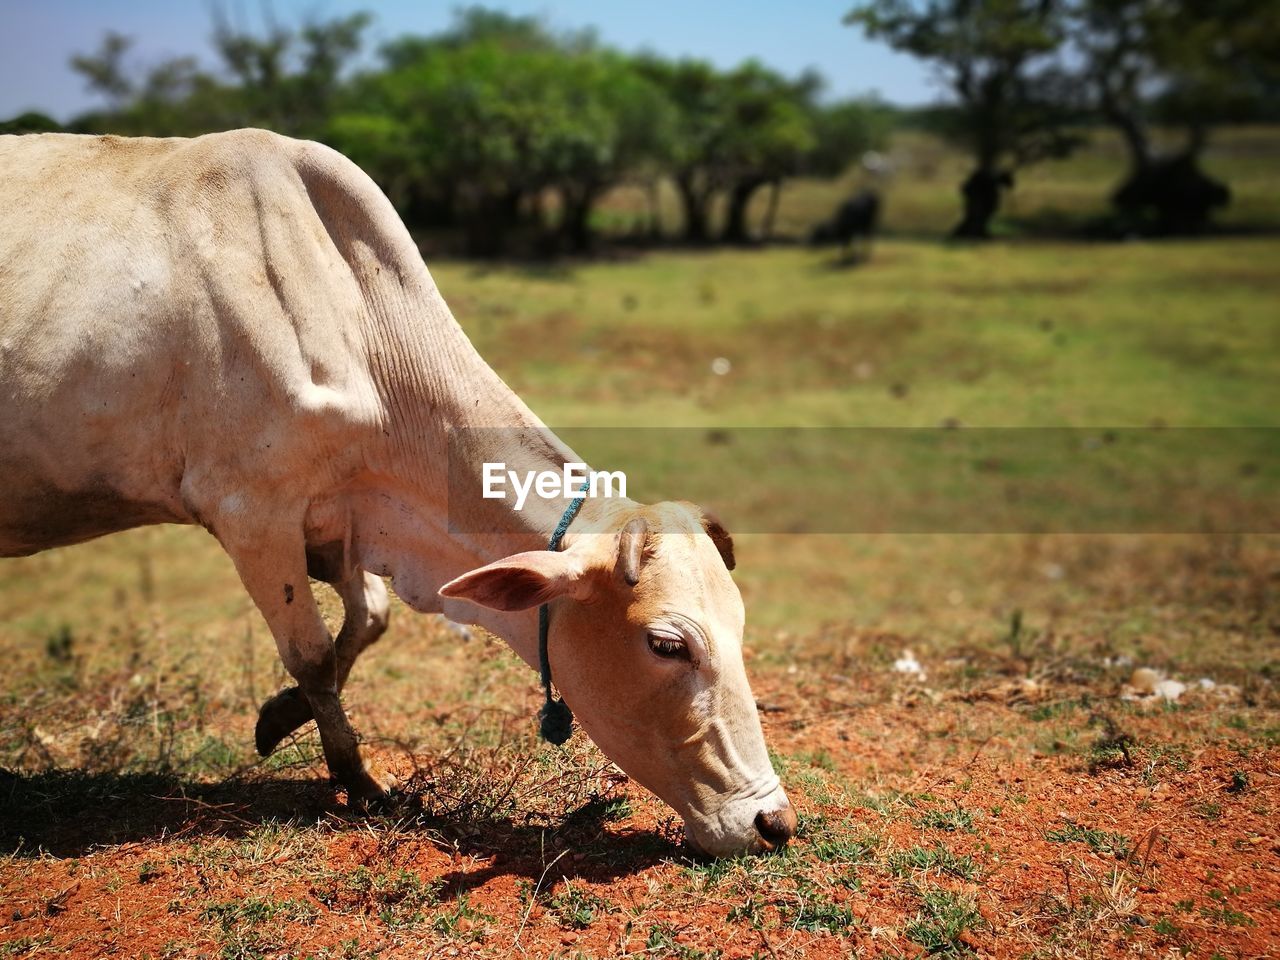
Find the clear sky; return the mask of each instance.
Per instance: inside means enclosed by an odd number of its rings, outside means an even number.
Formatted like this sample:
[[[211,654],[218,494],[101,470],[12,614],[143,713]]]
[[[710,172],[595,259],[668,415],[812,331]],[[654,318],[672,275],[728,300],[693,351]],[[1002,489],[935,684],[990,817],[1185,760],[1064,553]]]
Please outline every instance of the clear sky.
[[[876,92],[893,103],[916,104],[936,98],[926,67],[862,38],[860,31],[840,25],[842,16],[855,0],[793,0],[769,3],[746,0],[493,0],[483,5],[517,14],[541,14],[554,29],[595,26],[604,42],[628,50],[647,48],[666,54],[699,56],[726,67],[752,56],[791,75],[813,65],[828,78],[830,96]],[[38,109],[62,120],[96,104],[67,63],[73,53],[94,51],[108,28],[136,38],[134,59],[141,67],[173,55],[196,54],[209,66],[214,62],[207,43],[215,1],[238,24],[261,28],[264,8],[286,24],[308,16],[326,17],[363,9],[375,14],[370,47],[404,33],[432,33],[447,25],[459,3],[424,0],[127,0],[0,0],[0,120],[27,109]]]

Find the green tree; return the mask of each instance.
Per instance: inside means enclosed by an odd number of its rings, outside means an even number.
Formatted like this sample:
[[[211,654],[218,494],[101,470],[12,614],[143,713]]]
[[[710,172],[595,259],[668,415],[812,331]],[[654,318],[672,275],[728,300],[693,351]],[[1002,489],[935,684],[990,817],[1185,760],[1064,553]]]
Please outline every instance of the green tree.
[[[638,60],[639,70],[664,91],[675,112],[674,128],[669,161],[670,174],[682,205],[685,240],[697,243],[710,239],[710,208],[716,194],[725,187],[723,165],[719,162],[727,117],[724,106],[725,94],[722,78],[710,64],[694,60],[671,61],[645,55]]]
[[[29,110],[6,121],[0,121],[0,134],[18,134],[59,132],[63,129],[60,124],[45,114]]]
[[[643,179],[661,169],[670,156],[675,124],[674,110],[662,91],[621,55],[598,52],[565,60],[559,72],[559,103],[563,108],[563,126],[550,144],[550,180],[560,196],[562,240],[569,250],[583,251],[591,245],[590,217],[597,201],[608,189],[629,178]]]
[[[780,184],[783,179],[799,172],[806,158],[816,146],[813,101],[822,81],[814,74],[806,74],[792,82],[755,62],[748,62],[728,74],[723,81],[727,93],[725,135],[719,146],[727,190],[722,240],[731,243],[744,243],[750,240],[746,216],[749,205],[758,190],[769,184]]]
[[[1014,169],[1048,157],[1065,155],[1079,142],[1068,126],[1080,111],[1071,81],[1057,61],[1069,24],[1064,0],[871,0],[847,13],[845,23],[861,27],[868,37],[885,40],[891,47],[930,62],[958,106],[950,136],[970,150],[974,166],[962,189],[966,213],[954,232],[959,237],[986,238],[1003,189],[1011,184]]]
[[[1077,45],[1082,53],[1083,70],[1099,115],[1120,133],[1129,153],[1129,170],[1115,200],[1135,218],[1154,210],[1162,229],[1199,229],[1207,220],[1211,209],[1227,199],[1226,190],[1200,172],[1200,159],[1213,123],[1250,118],[1274,96],[1280,77],[1280,4],[1277,0],[1187,0],[1177,5],[1151,0],[1080,0],[1074,9]],[[1152,127],[1157,124],[1183,130],[1182,143],[1170,153],[1159,155],[1153,145]]]
[[[74,55],[70,61],[71,68],[84,77],[89,88],[106,97],[111,105],[123,109],[136,90],[125,64],[125,57],[133,43],[132,39],[114,31],[107,31],[97,51],[93,53]]]
[[[262,34],[234,27],[220,14],[216,16],[213,43],[226,69],[236,81],[234,91],[223,91],[224,97],[247,125],[258,125],[295,136],[316,136],[324,128],[332,112],[344,70],[361,49],[364,33],[372,19],[368,13],[358,12],[346,16],[307,22],[297,29],[270,22]]]
[[[761,187],[798,172],[808,152],[815,146],[812,103],[820,83],[816,75],[806,75],[793,82],[752,60],[725,74],[698,60],[667,61],[650,55],[639,59],[637,67],[663,91],[674,109],[673,133],[669,155],[671,177],[682,203],[686,241],[698,243],[711,239],[711,208],[719,196],[725,196],[726,210],[722,239],[733,243],[748,240],[746,213],[750,201]]]

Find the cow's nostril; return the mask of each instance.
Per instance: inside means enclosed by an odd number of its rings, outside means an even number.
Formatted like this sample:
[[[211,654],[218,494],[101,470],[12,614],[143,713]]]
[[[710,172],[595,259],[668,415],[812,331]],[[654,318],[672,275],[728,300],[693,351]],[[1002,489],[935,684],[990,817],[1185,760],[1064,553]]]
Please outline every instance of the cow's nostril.
[[[754,823],[761,837],[771,849],[783,846],[795,835],[797,827],[797,818],[793,807],[790,804],[776,811],[761,811],[755,819]]]

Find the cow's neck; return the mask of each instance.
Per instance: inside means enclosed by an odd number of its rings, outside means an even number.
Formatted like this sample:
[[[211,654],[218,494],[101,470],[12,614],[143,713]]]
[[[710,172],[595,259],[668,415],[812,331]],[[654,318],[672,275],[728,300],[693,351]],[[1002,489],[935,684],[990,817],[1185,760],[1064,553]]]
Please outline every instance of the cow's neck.
[[[392,577],[392,586],[405,602],[422,612],[443,612],[454,620],[479,624],[504,639],[531,665],[537,664],[536,610],[506,614],[459,601],[440,602],[438,587],[463,573],[518,552],[543,549],[569,501],[528,498],[522,510],[516,510],[512,498],[480,499],[484,463],[502,463],[517,473],[560,471],[564,464],[578,459],[499,377],[478,354],[433,288],[424,310],[427,321],[391,331],[381,355],[393,359],[384,370],[374,370],[388,422],[367,458],[372,467],[369,484],[352,498],[354,559],[367,569]],[[610,507],[588,500],[574,525],[575,531],[601,526]]]

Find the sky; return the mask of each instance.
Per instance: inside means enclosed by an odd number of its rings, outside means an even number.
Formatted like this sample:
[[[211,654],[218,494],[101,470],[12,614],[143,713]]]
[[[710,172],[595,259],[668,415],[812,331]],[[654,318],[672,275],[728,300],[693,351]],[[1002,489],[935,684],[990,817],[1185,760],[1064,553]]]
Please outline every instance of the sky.
[[[482,5],[521,15],[540,15],[556,30],[594,26],[605,43],[626,50],[650,49],[671,56],[697,56],[728,67],[752,56],[789,75],[814,66],[828,79],[828,96],[837,97],[876,93],[893,103],[920,104],[937,98],[925,66],[864,39],[858,29],[842,26],[841,18],[855,0],[793,0],[767,3],[748,0],[490,0]],[[112,29],[135,39],[133,62],[142,68],[175,55],[195,54],[209,67],[215,62],[207,42],[215,0],[0,0],[0,120],[33,108],[62,121],[99,104],[67,64],[72,54],[96,50],[105,31]],[[370,49],[403,33],[433,33],[448,25],[458,0],[216,0],[235,23],[261,29],[264,8],[286,25],[310,17],[327,18],[362,9],[376,16],[368,35]]]

